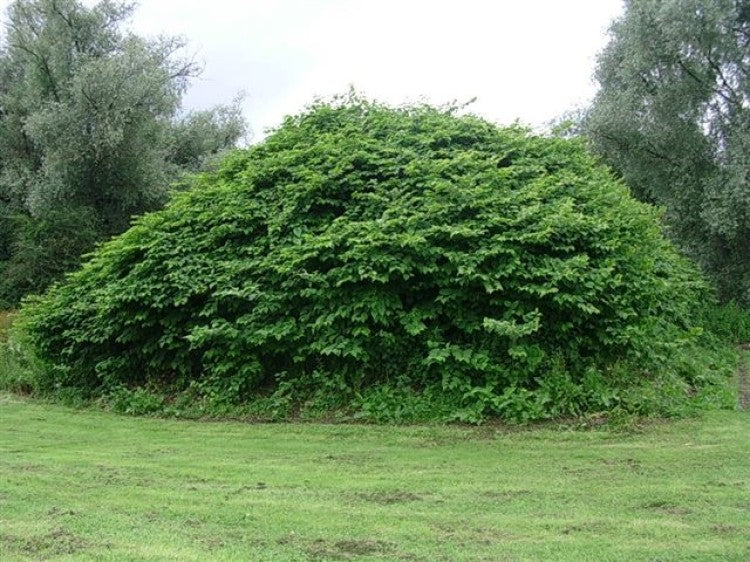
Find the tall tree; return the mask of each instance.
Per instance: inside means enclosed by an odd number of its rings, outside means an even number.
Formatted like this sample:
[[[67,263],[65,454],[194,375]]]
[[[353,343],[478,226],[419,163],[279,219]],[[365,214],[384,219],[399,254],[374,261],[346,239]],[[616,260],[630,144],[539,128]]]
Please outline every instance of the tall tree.
[[[145,39],[124,31],[124,25],[133,12],[133,4],[104,0],[90,8],[77,0],[17,0],[8,7],[5,30],[0,42],[0,299],[11,303],[27,292],[40,290],[77,263],[80,253],[91,249],[97,241],[125,230],[132,216],[161,207],[171,186],[184,171],[195,171],[208,156],[233,146],[246,130],[237,104],[181,116],[180,101],[190,79],[200,71],[196,64],[180,55],[185,43],[180,38]]]
[[[723,296],[750,304],[750,0],[626,0],[624,15],[610,27],[611,40],[599,58],[596,77],[601,87],[584,121],[584,129],[597,151],[621,174],[637,196],[665,207],[665,222],[673,238],[715,278]]]

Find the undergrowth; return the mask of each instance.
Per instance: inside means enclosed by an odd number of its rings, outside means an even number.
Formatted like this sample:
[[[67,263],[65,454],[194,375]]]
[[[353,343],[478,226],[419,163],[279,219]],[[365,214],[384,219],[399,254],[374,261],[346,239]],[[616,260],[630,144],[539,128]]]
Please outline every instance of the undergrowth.
[[[560,363],[553,364],[534,390],[512,388],[496,395],[488,390],[463,393],[459,390],[448,391],[440,385],[416,388],[395,384],[373,386],[359,392],[343,389],[311,387],[303,390],[293,384],[266,391],[241,405],[195,383],[186,389],[141,386],[132,388],[121,385],[102,395],[71,388],[50,386],[44,373],[45,365],[34,356],[19,325],[4,333],[0,342],[0,390],[46,399],[76,407],[97,407],[128,415],[194,419],[240,419],[252,421],[313,421],[377,423],[482,422],[497,418],[512,423],[529,423],[554,420],[580,427],[606,425],[610,427],[633,427],[644,418],[678,418],[697,415],[708,409],[735,409],[738,395],[731,381],[737,359],[734,347],[724,336],[740,328],[725,320],[718,335],[708,331],[677,349],[665,369],[646,378],[638,366],[625,363],[615,364],[607,374],[591,370],[584,375],[582,384],[576,384]],[[712,317],[724,317],[719,306]],[[457,410],[458,402],[466,405]]]

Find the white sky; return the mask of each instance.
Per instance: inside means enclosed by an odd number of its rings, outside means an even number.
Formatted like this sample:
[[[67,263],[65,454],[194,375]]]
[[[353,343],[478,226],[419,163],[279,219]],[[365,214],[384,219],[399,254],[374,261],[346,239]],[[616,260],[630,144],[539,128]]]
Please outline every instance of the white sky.
[[[135,32],[145,35],[183,35],[190,41],[190,51],[204,66],[203,76],[195,81],[184,99],[185,108],[202,108],[230,101],[240,90],[246,93],[244,108],[256,141],[262,137],[264,129],[278,125],[285,114],[298,112],[317,95],[327,96],[346,92],[350,84],[364,94],[395,105],[418,99],[438,103],[476,99],[470,110],[496,122],[509,123],[516,119],[538,127],[576,106],[585,104],[594,94],[593,72],[596,55],[606,43],[606,28],[622,12],[622,0],[159,0],[142,0],[132,23]],[[3,10],[10,0],[0,0]]]

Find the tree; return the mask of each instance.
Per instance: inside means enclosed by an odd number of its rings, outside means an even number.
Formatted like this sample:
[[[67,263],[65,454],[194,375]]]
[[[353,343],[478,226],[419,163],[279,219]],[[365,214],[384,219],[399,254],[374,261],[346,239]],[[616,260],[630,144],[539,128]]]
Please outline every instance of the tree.
[[[0,299],[13,303],[27,292],[40,290],[76,264],[81,251],[88,251],[98,241],[125,230],[134,216],[163,206],[170,187],[184,171],[194,171],[207,156],[233,146],[246,130],[237,104],[181,117],[180,102],[189,80],[200,71],[195,63],[180,56],[185,41],[174,38],[144,39],[122,30],[132,12],[133,4],[105,0],[88,9],[78,0],[17,0],[8,8],[6,29],[0,47],[0,245]]]
[[[596,76],[601,87],[584,121],[584,130],[599,153],[621,175],[639,198],[665,207],[667,230],[684,251],[696,259],[716,280],[722,296],[750,303],[750,0],[628,0],[623,15],[611,28],[611,41],[600,56]]]

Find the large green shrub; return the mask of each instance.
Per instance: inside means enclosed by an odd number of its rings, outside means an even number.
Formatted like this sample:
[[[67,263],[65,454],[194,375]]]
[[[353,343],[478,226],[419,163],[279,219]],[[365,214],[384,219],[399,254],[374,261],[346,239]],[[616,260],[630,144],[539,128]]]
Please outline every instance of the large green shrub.
[[[201,177],[192,191],[178,195],[165,210],[140,218],[130,230],[102,246],[79,271],[26,309],[32,338],[54,384],[103,394],[122,387],[185,390],[238,403],[266,395],[335,397],[328,405],[359,404],[370,412],[377,397],[428,397],[436,411],[477,419],[490,413],[521,419],[602,409],[618,404],[618,387],[647,382],[656,377],[654,366],[667,362],[671,346],[688,332],[688,306],[703,286],[699,277],[660,234],[658,211],[632,199],[625,188],[576,141],[536,137],[519,128],[501,128],[477,118],[426,106],[394,109],[356,99],[315,105],[299,117],[289,118],[261,144],[228,157],[215,173]],[[639,373],[622,366],[637,360]]]

